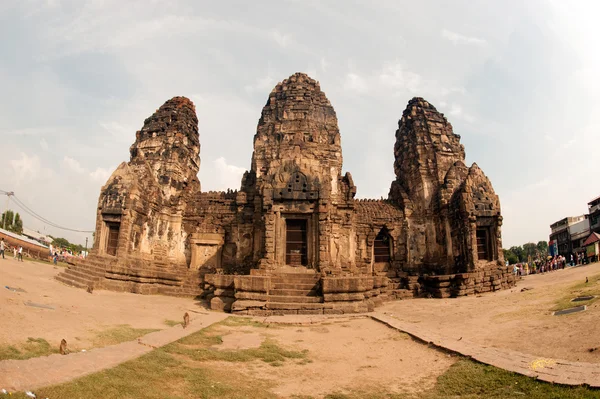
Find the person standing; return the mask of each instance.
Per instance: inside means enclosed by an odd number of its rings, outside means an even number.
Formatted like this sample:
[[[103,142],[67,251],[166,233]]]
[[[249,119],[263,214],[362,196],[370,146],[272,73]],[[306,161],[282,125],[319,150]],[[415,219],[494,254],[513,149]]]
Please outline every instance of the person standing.
[[[0,241],[0,252],[2,256],[2,259],[5,259],[5,242],[3,237]]]
[[[22,246],[19,246],[18,253],[18,261],[19,259],[22,263],[23,261],[22,254],[22,250],[23,250]]]
[[[13,248],[13,257],[16,261],[17,257],[17,248],[15,245]]]

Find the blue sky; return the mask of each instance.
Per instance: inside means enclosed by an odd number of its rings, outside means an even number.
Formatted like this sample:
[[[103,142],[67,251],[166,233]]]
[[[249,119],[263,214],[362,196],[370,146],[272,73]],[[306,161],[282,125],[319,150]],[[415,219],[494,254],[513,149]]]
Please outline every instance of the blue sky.
[[[0,98],[0,189],[11,191],[39,214],[64,226],[93,231],[99,190],[113,170],[130,156],[128,151],[145,119],[168,99],[181,94],[193,100],[198,111],[202,161],[199,176],[204,190],[239,188],[241,174],[250,167],[253,137],[262,107],[275,84],[295,72],[305,72],[318,81],[337,112],[342,140],[344,171],[351,171],[361,198],[386,197],[393,178],[393,135],[409,98],[423,96],[447,116],[466,148],[468,163],[476,162],[490,178],[501,201],[504,218],[503,235],[504,247],[548,239],[549,225],[562,217],[586,213],[586,203],[600,194],[600,184],[595,184],[600,136],[600,56],[594,49],[600,30],[594,19],[600,8],[595,2],[527,1],[480,2],[464,1],[221,1],[118,1],[6,0],[0,3],[0,84],[3,89]],[[55,230],[25,215],[25,226],[83,243],[86,235]]]

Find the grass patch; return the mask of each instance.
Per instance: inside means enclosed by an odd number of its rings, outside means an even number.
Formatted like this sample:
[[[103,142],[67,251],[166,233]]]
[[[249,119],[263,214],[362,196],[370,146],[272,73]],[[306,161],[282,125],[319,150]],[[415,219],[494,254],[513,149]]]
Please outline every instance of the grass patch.
[[[180,325],[183,323],[181,322],[176,321],[172,320],[166,319],[162,322],[166,325],[170,327],[177,326],[175,325]]]
[[[207,367],[192,367],[162,350],[158,349],[137,359],[122,364],[112,369],[93,374],[64,384],[35,390],[37,397],[80,399],[96,398],[133,399],[143,398],[152,399],[218,398],[246,398],[271,399],[277,396],[267,391],[272,386],[263,381],[246,377],[239,373],[233,373]],[[29,399],[22,392],[10,396],[15,399]]]
[[[283,362],[287,359],[303,359],[307,357],[307,351],[296,351],[283,349],[274,341],[267,339],[258,348],[254,348],[235,350],[219,350],[196,345],[186,345],[182,343],[177,343],[166,346],[165,349],[168,353],[184,356],[190,360],[203,362],[210,361],[243,362],[247,362],[255,360],[260,360],[267,363]],[[204,337],[208,339],[218,337]]]
[[[589,305],[597,301],[600,294],[600,274],[589,277],[588,283],[582,282],[567,288],[565,295],[557,301],[552,309],[554,311],[562,310],[584,305]],[[587,296],[589,295],[593,295],[597,297],[587,301],[570,302],[573,298],[581,296]]]
[[[128,325],[118,325],[118,326],[102,331],[96,333],[96,335],[92,341],[92,347],[103,347],[133,340],[152,332],[159,331],[158,329],[144,329],[134,328]]]
[[[240,317],[232,316],[217,324],[220,325],[230,327],[239,327],[244,326],[260,328],[270,328],[274,329],[281,328],[280,326],[260,322],[249,317]]]
[[[10,359],[21,360],[43,356],[47,356],[59,352],[57,344],[54,348],[44,338],[35,338],[29,337],[26,342],[20,345],[0,345],[0,360],[6,360]]]
[[[438,378],[436,386],[430,391],[424,393],[417,398],[424,399],[438,399],[455,397],[465,399],[485,398],[498,399],[524,398],[535,399],[590,399],[599,397],[600,391],[582,387],[570,387],[555,385],[538,381],[534,379],[500,369],[487,365],[480,364],[466,359],[460,359],[445,373]]]
[[[538,381],[534,379],[500,369],[461,358],[442,375],[437,380],[435,387],[430,390],[416,394],[402,393],[391,393],[377,387],[365,388],[348,392],[334,392],[324,397],[328,399],[398,399],[402,398],[411,399],[446,399],[450,398],[463,399],[476,399],[480,398],[493,399],[515,399],[519,398],[538,399],[591,399],[600,397],[600,391],[582,387],[570,387],[555,385]]]

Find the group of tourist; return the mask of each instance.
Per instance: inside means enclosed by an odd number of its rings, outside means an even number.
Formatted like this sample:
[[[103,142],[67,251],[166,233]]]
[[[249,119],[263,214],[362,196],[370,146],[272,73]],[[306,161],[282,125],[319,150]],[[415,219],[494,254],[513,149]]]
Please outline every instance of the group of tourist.
[[[23,252],[23,247],[21,246],[14,246],[12,247],[14,259],[22,262],[23,260],[22,254]],[[2,257],[2,259],[5,259],[5,252],[8,247],[9,249],[9,246],[7,242],[5,242],[4,238],[0,238],[0,253]]]
[[[551,272],[556,270],[563,269],[567,266],[573,266],[585,264],[588,261],[584,253],[580,253],[575,255],[576,256],[571,255],[569,261],[565,256],[561,255],[550,257],[546,260],[540,260],[540,259],[530,262],[518,263],[513,266],[513,274],[520,276],[539,273]]]

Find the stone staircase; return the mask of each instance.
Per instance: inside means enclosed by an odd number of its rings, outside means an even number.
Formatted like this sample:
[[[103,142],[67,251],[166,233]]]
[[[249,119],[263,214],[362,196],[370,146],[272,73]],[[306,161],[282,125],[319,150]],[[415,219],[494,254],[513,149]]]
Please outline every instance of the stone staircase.
[[[323,299],[320,281],[320,275],[312,271],[310,272],[276,272],[269,274],[268,288],[265,293],[236,291],[232,311],[255,315],[288,314],[323,314],[327,305],[323,303]]]
[[[267,296],[267,303],[273,306],[281,306],[285,307],[284,304],[319,304],[323,302],[323,298],[320,292],[320,275],[313,273],[278,273],[271,276],[271,288]]]
[[[202,291],[200,287],[201,279],[197,272],[182,268],[173,269],[165,268],[166,264],[152,265],[144,265],[143,268],[118,265],[116,258],[92,255],[86,259],[78,261],[76,265],[71,265],[54,278],[63,283],[74,287],[86,289],[90,286],[96,289],[103,289],[122,292],[128,292],[144,294],[158,294],[187,297],[200,295]]]
[[[111,260],[98,256],[91,256],[83,260],[78,260],[76,264],[67,266],[67,269],[57,275],[55,279],[67,285],[79,288],[85,288],[90,287],[97,288],[100,282],[105,276],[106,269],[110,264]]]

